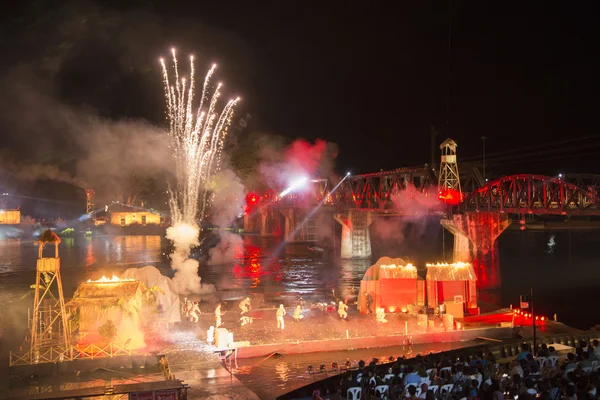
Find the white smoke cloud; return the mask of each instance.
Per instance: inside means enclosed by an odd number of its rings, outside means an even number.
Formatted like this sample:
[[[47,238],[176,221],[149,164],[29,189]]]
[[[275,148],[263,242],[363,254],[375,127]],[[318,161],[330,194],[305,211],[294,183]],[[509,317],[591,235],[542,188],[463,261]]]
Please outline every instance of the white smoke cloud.
[[[238,176],[229,169],[223,169],[215,176],[214,185],[213,197],[211,210],[212,222],[220,228],[218,232],[220,240],[217,246],[209,251],[209,264],[218,264],[232,261],[237,253],[243,250],[243,239],[237,234],[223,230],[229,228],[238,217],[243,214],[245,201],[245,188]]]
[[[170,255],[172,262],[172,268],[176,271],[173,280],[180,294],[186,295],[193,293],[200,293],[201,289],[201,279],[198,274],[199,262],[196,260],[188,258],[191,247],[199,245],[199,228],[185,223],[180,223],[168,228],[166,238],[174,242],[174,252]]]

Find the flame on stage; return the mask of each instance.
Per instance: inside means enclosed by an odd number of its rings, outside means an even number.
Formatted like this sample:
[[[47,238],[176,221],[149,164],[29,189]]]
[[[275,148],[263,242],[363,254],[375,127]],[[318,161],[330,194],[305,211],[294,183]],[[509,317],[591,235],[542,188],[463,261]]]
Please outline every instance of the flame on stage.
[[[90,279],[86,282],[91,283],[104,283],[123,282],[134,281],[134,279],[121,279],[115,275],[113,273],[112,278],[109,278],[103,275],[99,280],[92,280]]]

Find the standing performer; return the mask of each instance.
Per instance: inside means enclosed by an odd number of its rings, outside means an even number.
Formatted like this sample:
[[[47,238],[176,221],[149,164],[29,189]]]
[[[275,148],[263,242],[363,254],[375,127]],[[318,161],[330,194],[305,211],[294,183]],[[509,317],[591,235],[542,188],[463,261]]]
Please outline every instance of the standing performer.
[[[302,308],[300,304],[298,304],[295,309],[293,315],[294,320],[297,322],[301,319],[303,319]]]
[[[346,319],[348,314],[347,313],[348,306],[342,301],[340,299],[338,307],[338,313],[340,318],[345,319]]]
[[[239,307],[241,311],[241,315],[243,315],[248,312],[250,308],[251,302],[249,297],[247,297],[239,303]]]
[[[199,308],[199,303],[194,301],[193,306],[190,312],[190,320],[193,320],[194,323],[197,323],[201,312]]]
[[[365,293],[366,299],[367,310],[367,314],[369,314],[373,313],[373,311],[372,306],[374,301],[372,296],[371,296],[369,292]]]
[[[219,328],[222,324],[222,322],[221,318],[223,314],[221,312],[221,303],[219,303],[216,308],[215,311],[215,328]]]
[[[280,304],[279,309],[278,308],[276,313],[277,321],[277,328],[282,330],[283,331],[285,327],[284,316],[286,315],[286,311],[283,305],[284,304]]]
[[[380,323],[386,323],[388,322],[383,308],[378,308],[377,310],[376,317],[376,321]]]

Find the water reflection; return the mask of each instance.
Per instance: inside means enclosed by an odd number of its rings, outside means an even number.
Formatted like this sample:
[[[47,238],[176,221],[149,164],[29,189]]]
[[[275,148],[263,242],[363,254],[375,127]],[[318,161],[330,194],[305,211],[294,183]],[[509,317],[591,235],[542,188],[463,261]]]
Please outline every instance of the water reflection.
[[[94,265],[96,261],[94,254],[94,252],[92,243],[92,239],[93,238],[90,237],[86,238],[86,240],[87,244],[85,252],[85,264],[88,269]]]

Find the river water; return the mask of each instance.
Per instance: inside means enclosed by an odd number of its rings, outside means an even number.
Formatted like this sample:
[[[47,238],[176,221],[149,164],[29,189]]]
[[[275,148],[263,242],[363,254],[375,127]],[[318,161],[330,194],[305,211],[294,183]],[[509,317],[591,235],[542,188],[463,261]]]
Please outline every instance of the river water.
[[[499,239],[501,287],[494,292],[486,294],[485,298],[499,306],[517,305],[520,294],[529,292],[530,287],[535,287],[537,311],[550,317],[556,312],[560,321],[572,326],[585,329],[600,323],[600,308],[591,306],[590,301],[597,296],[600,277],[600,231],[560,230],[555,231],[507,230]],[[202,266],[201,273],[204,283],[215,285],[215,295],[222,300],[234,300],[251,293],[261,297],[267,305],[294,300],[300,295],[307,299],[324,297],[332,292],[343,294],[359,287],[361,277],[372,261],[339,261],[333,253],[311,251],[307,245],[282,245],[280,240],[248,236],[244,237],[244,250],[239,252],[236,260],[229,264]],[[161,236],[102,236],[88,237],[79,236],[63,240],[60,246],[61,267],[65,297],[71,297],[80,282],[91,278],[96,279],[103,275],[119,274],[124,269],[137,266],[154,265],[167,275],[172,274],[167,260],[168,244]],[[14,320],[25,321],[26,313],[22,305],[31,303],[31,298],[20,300],[34,281],[37,250],[33,239],[5,239],[0,242],[0,302],[5,308],[4,321]],[[374,259],[386,255],[407,257],[419,263],[441,260],[444,255],[451,257],[451,237],[436,227],[409,233],[392,243],[374,238]],[[242,381],[261,382],[261,374],[268,375],[283,391],[286,381],[298,375],[298,362],[281,363],[273,360],[264,365],[272,365],[272,371],[244,369]],[[5,324],[4,334],[19,335],[24,332],[8,331]]]

